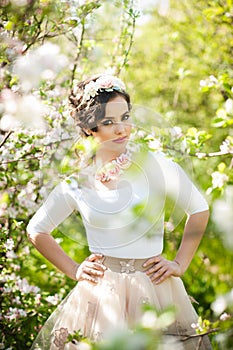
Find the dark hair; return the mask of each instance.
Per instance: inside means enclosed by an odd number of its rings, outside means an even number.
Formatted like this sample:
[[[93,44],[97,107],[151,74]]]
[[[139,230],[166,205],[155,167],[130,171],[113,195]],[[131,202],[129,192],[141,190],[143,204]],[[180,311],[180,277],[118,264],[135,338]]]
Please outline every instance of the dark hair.
[[[106,103],[118,96],[122,96],[126,101],[128,105],[129,110],[131,109],[130,98],[128,93],[124,91],[119,91],[115,90],[111,91],[103,91],[99,92],[96,96],[92,97],[87,101],[83,101],[83,97],[85,86],[92,81],[96,81],[102,75],[96,75],[77,84],[72,90],[69,96],[69,108],[71,116],[75,120],[77,124],[81,129],[85,136],[89,136],[84,129],[89,129],[95,132],[98,131],[97,123],[105,117]]]

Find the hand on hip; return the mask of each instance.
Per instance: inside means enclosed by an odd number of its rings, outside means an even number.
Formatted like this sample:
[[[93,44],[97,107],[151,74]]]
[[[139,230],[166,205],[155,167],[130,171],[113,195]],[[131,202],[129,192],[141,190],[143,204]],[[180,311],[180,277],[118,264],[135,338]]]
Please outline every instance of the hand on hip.
[[[152,257],[147,260],[143,265],[143,267],[148,267],[148,268],[145,272],[150,278],[153,283],[154,281],[156,285],[166,280],[168,277],[173,276],[177,276],[177,277],[181,276],[181,270],[180,266],[177,262],[168,260],[163,257],[163,256],[159,255],[158,256]]]
[[[98,282],[98,278],[101,277],[101,279],[104,275],[105,270],[108,269],[99,261],[104,257],[100,254],[92,254],[80,264],[77,270],[76,275],[77,280],[80,281],[86,280],[93,283],[93,284],[97,284]]]

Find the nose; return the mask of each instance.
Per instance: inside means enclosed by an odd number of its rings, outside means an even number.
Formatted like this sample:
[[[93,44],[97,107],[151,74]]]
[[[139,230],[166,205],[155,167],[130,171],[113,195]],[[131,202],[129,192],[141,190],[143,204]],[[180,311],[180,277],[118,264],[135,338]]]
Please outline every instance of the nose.
[[[124,133],[125,129],[125,125],[121,122],[117,123],[115,125],[115,132],[116,134],[120,134]]]

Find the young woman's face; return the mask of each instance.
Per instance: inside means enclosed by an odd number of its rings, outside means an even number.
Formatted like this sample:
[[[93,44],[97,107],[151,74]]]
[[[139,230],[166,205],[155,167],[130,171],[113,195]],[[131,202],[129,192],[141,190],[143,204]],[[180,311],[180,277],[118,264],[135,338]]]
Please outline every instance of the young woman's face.
[[[92,134],[98,141],[102,150],[112,151],[121,153],[125,151],[125,148],[129,138],[131,131],[132,127],[132,123],[127,102],[122,96],[118,96],[106,103],[105,115],[104,119],[101,120],[98,125],[98,132],[92,132]]]

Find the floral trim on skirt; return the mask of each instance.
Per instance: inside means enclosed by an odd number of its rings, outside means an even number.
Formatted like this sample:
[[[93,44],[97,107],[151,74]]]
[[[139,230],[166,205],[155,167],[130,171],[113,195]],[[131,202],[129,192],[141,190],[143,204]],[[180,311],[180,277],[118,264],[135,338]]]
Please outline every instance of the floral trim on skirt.
[[[87,281],[80,281],[77,284],[47,320],[33,344],[31,350],[37,349],[46,350],[78,350],[79,346],[71,343],[65,343],[67,338],[68,334],[80,330],[83,335],[95,341],[97,341],[107,338],[113,329],[129,329],[140,322],[143,315],[142,305],[146,303],[154,305],[159,312],[170,305],[175,305],[178,310],[176,317],[176,321],[170,326],[167,333],[175,335],[173,344],[168,346],[174,350],[194,350],[198,349],[205,350],[212,349],[210,342],[207,336],[203,336],[201,346],[198,345],[199,337],[189,339],[181,342],[177,341],[179,336],[195,334],[191,326],[192,323],[196,323],[198,317],[183,284],[182,280],[178,277],[170,277],[158,285],[152,283],[148,276],[142,270],[135,267],[134,259],[129,260],[113,258],[113,264],[110,257],[109,264],[104,263],[108,268],[105,272],[104,277],[99,279],[98,285],[94,285]],[[115,268],[115,263],[118,259],[119,268]],[[162,346],[161,349],[168,349]]]

